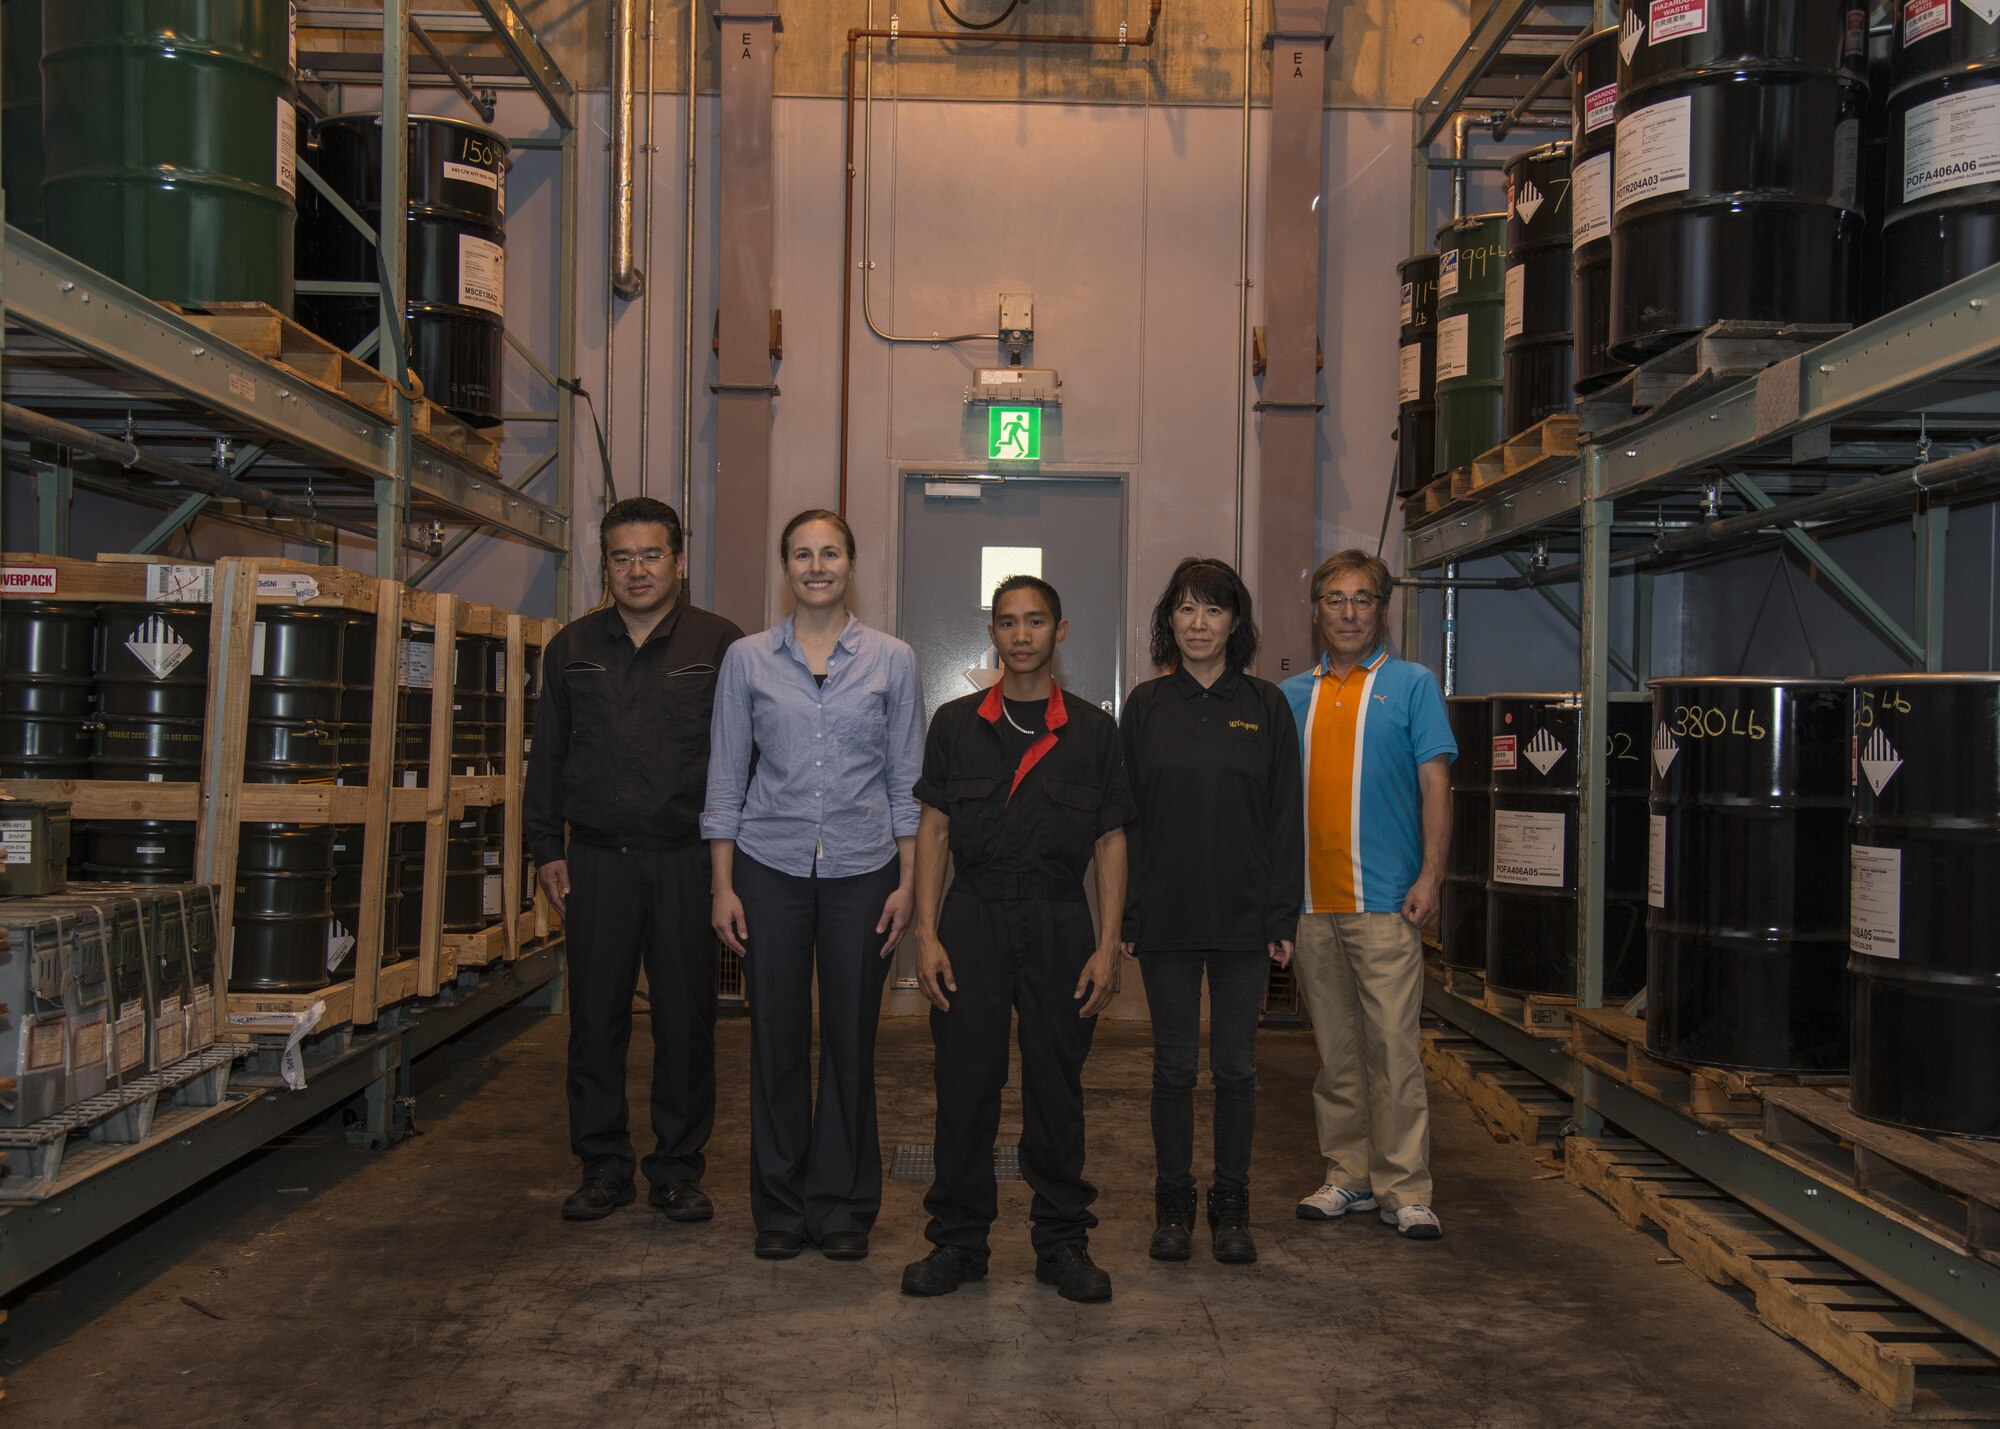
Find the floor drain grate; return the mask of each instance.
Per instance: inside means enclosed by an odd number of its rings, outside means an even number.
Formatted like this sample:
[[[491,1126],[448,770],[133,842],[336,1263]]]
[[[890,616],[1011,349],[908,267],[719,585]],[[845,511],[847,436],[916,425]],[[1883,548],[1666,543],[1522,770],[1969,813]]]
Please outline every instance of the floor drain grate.
[[[929,1181],[935,1176],[934,1144],[902,1143],[895,1147],[889,1175],[890,1179]],[[1002,1181],[1018,1181],[1022,1180],[1018,1145],[1007,1145],[995,1148],[994,1161],[996,1179]]]

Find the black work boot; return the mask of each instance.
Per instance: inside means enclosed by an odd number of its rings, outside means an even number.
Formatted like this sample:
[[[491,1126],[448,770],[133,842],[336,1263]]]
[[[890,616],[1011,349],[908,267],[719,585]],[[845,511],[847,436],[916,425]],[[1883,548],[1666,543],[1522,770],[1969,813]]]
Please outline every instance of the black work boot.
[[[901,1290],[906,1296],[929,1297],[952,1293],[962,1285],[985,1277],[987,1270],[985,1260],[961,1247],[934,1247],[926,1257],[907,1266],[902,1275]]]
[[[1216,1186],[1210,1188],[1207,1198],[1207,1217],[1212,1230],[1212,1245],[1214,1257],[1218,1262],[1228,1264],[1248,1264],[1257,1261],[1257,1251],[1248,1224],[1249,1216],[1247,1188],[1231,1188]]]
[[[1040,1283],[1055,1286],[1061,1297],[1072,1301],[1090,1303],[1107,1301],[1112,1298],[1112,1286],[1109,1274],[1095,1265],[1084,1244],[1070,1243],[1059,1246],[1038,1261],[1036,1278]]]
[[[1194,1187],[1183,1188],[1156,1187],[1156,1228],[1149,1247],[1150,1258],[1163,1261],[1188,1261],[1191,1257],[1192,1247],[1191,1232],[1196,1200]]]

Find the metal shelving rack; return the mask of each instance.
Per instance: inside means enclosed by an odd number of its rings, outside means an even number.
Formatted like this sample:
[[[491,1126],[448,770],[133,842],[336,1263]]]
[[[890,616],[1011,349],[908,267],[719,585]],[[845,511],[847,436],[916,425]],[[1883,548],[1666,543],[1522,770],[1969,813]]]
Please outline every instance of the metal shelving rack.
[[[255,472],[261,491],[324,514],[330,524],[373,536],[375,575],[418,582],[475,533],[508,536],[556,554],[558,615],[567,615],[574,398],[557,377],[575,373],[576,195],[578,155],[574,88],[508,0],[472,0],[501,57],[492,76],[439,63],[423,79],[460,89],[489,80],[533,89],[550,114],[557,136],[515,139],[518,148],[556,148],[560,155],[557,346],[552,367],[509,333],[509,343],[553,392],[548,411],[510,415],[555,426],[554,449],[515,478],[503,478],[437,445],[413,442],[414,406],[401,379],[406,348],[400,299],[406,276],[405,223],[409,179],[402,145],[386,146],[377,245],[381,261],[381,336],[373,357],[394,388],[388,415],[365,412],[331,392],[216,338],[177,312],[123,287],[10,226],[5,231],[0,277],[6,317],[5,392],[8,402],[233,480]],[[383,0],[381,76],[384,133],[400,133],[410,112],[411,0]],[[223,513],[210,495],[130,477],[84,479],[123,496],[172,508],[137,550],[146,554],[190,518]],[[31,458],[41,496],[40,547],[64,546],[68,490],[81,478],[66,465]],[[460,529],[445,548],[412,573],[408,563],[412,519]],[[555,502],[537,501],[522,489],[554,464]],[[318,536],[308,521],[280,533],[312,543]],[[300,182],[316,181],[302,164]]]
[[[555,449],[510,482],[440,447],[413,442],[413,403],[403,387],[389,416],[377,415],[213,335],[171,308],[149,300],[9,226],[0,240],[0,293],[5,335],[0,357],[6,401],[36,417],[57,419],[142,454],[237,479],[253,470],[265,499],[325,513],[328,524],[373,536],[375,575],[417,583],[464,540],[482,533],[525,541],[557,557],[557,616],[568,615],[573,398],[560,379],[575,374],[577,93],[509,0],[470,0],[497,45],[502,73],[471,77],[536,91],[554,123],[556,136],[514,140],[516,146],[560,153],[557,348],[553,369],[510,334],[507,341],[554,392],[550,410],[509,416],[553,425]],[[0,1210],[0,1295],[11,1291],[231,1164],[277,1135],[351,1102],[359,1109],[350,1139],[386,1147],[408,1131],[413,1061],[485,1018],[533,997],[552,1012],[566,1007],[563,948],[557,940],[426,1002],[385,1007],[371,1029],[344,1029],[310,1044],[303,1092],[282,1087],[273,1049],[259,1043],[224,1103],[39,1201]],[[42,547],[64,533],[69,490],[85,482],[171,511],[137,551],[145,555],[197,513],[242,521],[205,493],[146,480],[136,468],[108,477],[71,470],[60,453],[29,452],[40,498]],[[382,256],[380,369],[401,389],[401,301],[407,180],[404,145],[386,145],[378,250]],[[401,134],[409,112],[411,0],[381,0],[383,132]],[[461,528],[443,552],[406,575],[411,517]],[[553,464],[558,476],[553,505],[520,490]],[[257,527],[310,543],[322,537],[312,520]],[[440,59],[423,79],[467,91],[467,76]]]
[[[1579,812],[1579,1006],[1603,1006],[1604,911],[1592,891],[1605,883],[1607,705],[1614,665],[1638,688],[1653,674],[1647,639],[1635,638],[1630,661],[1611,654],[1612,568],[1642,560],[1635,602],[1639,630],[1650,627],[1650,575],[1784,541],[1918,669],[1942,668],[1944,540],[1951,504],[2000,490],[2000,448],[1985,447],[2000,431],[2000,267],[1988,269],[1732,384],[1586,437],[1576,458],[1405,531],[1404,649],[1421,649],[1423,587],[1444,590],[1444,684],[1456,685],[1454,613],[1459,594],[1497,585],[1541,589],[1574,579],[1581,598],[1571,616],[1578,632],[1583,800]],[[1951,1328],[1989,1342],[2000,1317],[2000,1266],[1948,1250],[1905,1223],[1837,1195],[1744,1139],[1708,1129],[1573,1061],[1567,1049],[1427,984],[1426,1009],[1538,1075],[1575,1103],[1574,1125],[1594,1136],[1610,1121]],[[1529,0],[1497,0],[1414,113],[1413,235],[1425,247],[1431,172],[1466,164],[1430,152],[1530,9]],[[1903,630],[1822,547],[1824,535],[1907,519],[1914,526],[1915,629]],[[1507,557],[1520,577],[1459,580],[1460,563],[1477,556]],[[1596,24],[1616,24],[1616,6],[1598,4]],[[1572,565],[1547,569],[1548,552],[1574,555]],[[1691,539],[1712,525],[1721,539]]]

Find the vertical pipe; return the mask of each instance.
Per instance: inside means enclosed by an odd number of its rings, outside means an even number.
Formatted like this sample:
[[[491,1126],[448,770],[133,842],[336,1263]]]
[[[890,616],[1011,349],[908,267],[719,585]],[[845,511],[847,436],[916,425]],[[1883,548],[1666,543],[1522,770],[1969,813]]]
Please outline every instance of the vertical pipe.
[[[377,353],[378,368],[396,385],[392,399],[395,417],[390,478],[377,480],[376,576],[384,579],[400,576],[407,528],[411,459],[412,406],[408,393],[406,307],[409,76],[408,53],[408,0],[382,0],[383,49],[380,134],[382,183],[377,240],[380,293],[378,312],[381,335]]]
[[[1584,1008],[1603,1005],[1604,940],[1604,904],[1606,861],[1608,703],[1610,603],[1611,501],[1591,496],[1582,503],[1580,572],[1580,715],[1578,760],[1581,788],[1577,836],[1578,938],[1578,1004]],[[1602,1126],[1597,1113],[1588,1104],[1592,1084],[1587,1074],[1578,1076],[1576,1119],[1592,1135]]]
[[[572,98],[561,136],[560,203],[557,297],[557,375],[567,378],[576,372],[577,181],[579,177],[577,111],[580,99]],[[575,395],[565,388],[556,393],[557,486],[556,507],[564,518],[564,549],[557,555],[555,571],[555,617],[566,622],[571,608],[577,528],[574,497]]]
[[[1443,693],[1448,696],[1456,694],[1458,689],[1457,671],[1458,643],[1457,621],[1460,591],[1455,583],[1459,574],[1459,562],[1454,559],[1446,562],[1443,573],[1447,583],[1441,593],[1443,607],[1441,676]]]
[[[655,205],[656,105],[655,94],[656,5],[653,0],[648,0],[646,18],[645,91],[645,201],[640,251],[649,267],[652,260],[652,240]],[[652,298],[646,295],[642,309],[637,489],[640,495],[648,495],[650,484],[650,381],[653,359],[651,336]]]
[[[1469,172],[1461,162],[1452,172],[1452,218],[1454,222],[1465,218],[1468,210]],[[1470,117],[1461,113],[1455,117],[1453,124],[1453,158],[1463,162],[1468,156],[1468,136]]]
[[[697,0],[686,0],[687,18],[685,69],[685,121],[682,350],[680,510],[686,533],[694,527],[692,507],[695,392],[696,319],[695,314],[696,212],[697,186],[697,96],[700,6]]]
[[[1915,551],[1914,634],[1923,652],[1922,669],[1934,672],[1945,669],[1945,590],[1946,550],[1950,508],[1941,504],[1925,503],[1915,515]]]
[[[612,15],[611,134],[612,200],[611,229],[611,285],[618,297],[629,300],[639,297],[645,281],[634,260],[634,166],[635,0],[614,0]]]
[[[1254,39],[1254,0],[1245,0],[1243,12],[1242,95],[1239,213],[1239,258],[1237,283],[1239,295],[1235,446],[1234,564],[1240,572],[1244,565],[1248,427],[1248,387],[1250,375],[1250,234],[1252,107]]]

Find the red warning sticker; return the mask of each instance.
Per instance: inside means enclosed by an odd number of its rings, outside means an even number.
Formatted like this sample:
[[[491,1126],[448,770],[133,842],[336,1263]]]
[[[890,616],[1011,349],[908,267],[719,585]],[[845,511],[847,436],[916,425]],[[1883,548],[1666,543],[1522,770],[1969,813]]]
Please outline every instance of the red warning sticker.
[[[1708,0],[1651,0],[1648,18],[1649,42],[1656,45],[1668,40],[1704,33],[1708,27]]]
[[[1617,97],[1617,86],[1614,82],[1590,91],[1586,94],[1584,110],[1584,129],[1587,134],[1614,122]]]
[[[1951,22],[1950,0],[1904,0],[1903,13],[1903,44],[1908,45],[1932,34],[1948,29]]]
[[[1491,766],[1495,771],[1517,769],[1517,735],[1492,736]]]

